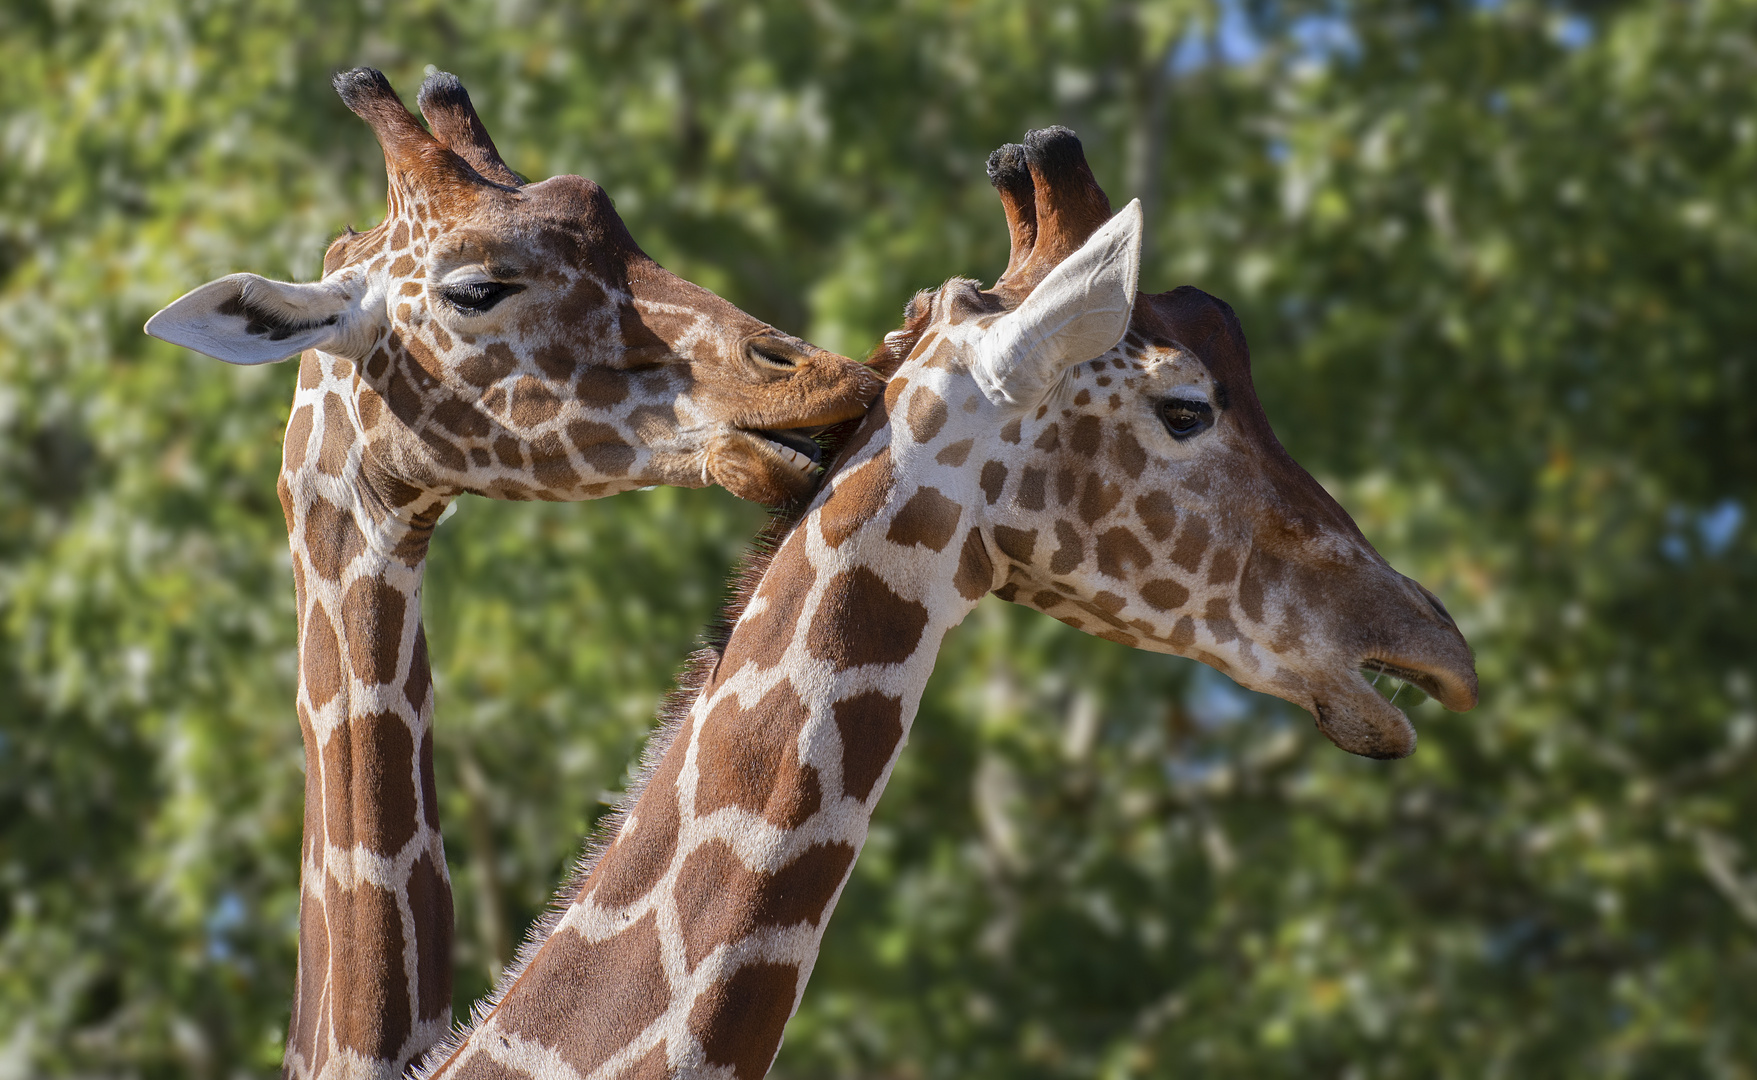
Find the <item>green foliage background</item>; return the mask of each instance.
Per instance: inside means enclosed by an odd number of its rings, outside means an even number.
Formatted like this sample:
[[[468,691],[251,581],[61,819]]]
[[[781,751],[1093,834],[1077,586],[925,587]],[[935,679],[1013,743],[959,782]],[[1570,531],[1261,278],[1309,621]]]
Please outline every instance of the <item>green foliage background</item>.
[[[1114,203],[1141,195],[1150,213],[1145,289],[1194,283],[1235,303],[1256,348],[1258,386],[1280,434],[1394,563],[1444,596],[1478,651],[1483,704],[1464,717],[1416,708],[1423,746],[1411,761],[1378,765],[1333,750],[1301,715],[1186,662],[1132,653],[991,600],[951,639],[776,1069],[790,1077],[1757,1076],[1757,705],[1753,701],[1757,376],[1757,7],[1746,0],[1643,0],[1572,8],[1536,0],[1257,0],[1026,4],[1011,0],[503,3],[163,0],[13,0],[0,9],[0,1076],[266,1076],[276,1069],[292,974],[300,785],[290,578],[274,484],[293,368],[235,369],[142,337],[144,317],[183,290],[235,269],[311,280],[330,234],[383,213],[381,157],[327,87],[333,69],[373,63],[411,97],[429,63],[461,74],[514,168],[597,178],[655,257],[762,317],[852,355],[892,327],[908,294],[957,273],[992,280],[1005,261],[1005,229],[981,167],[990,148],[1051,121],[1076,127]],[[466,503],[435,540],[427,601],[438,688],[438,764],[459,917],[459,1012],[489,981],[626,776],[658,695],[716,604],[727,569],[762,514],[719,493],[664,490],[575,507]]]

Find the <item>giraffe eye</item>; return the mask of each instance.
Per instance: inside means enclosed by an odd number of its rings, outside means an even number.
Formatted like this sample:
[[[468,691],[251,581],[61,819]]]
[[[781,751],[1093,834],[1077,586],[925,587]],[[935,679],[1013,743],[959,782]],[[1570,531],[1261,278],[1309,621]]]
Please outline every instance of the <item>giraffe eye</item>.
[[[1158,408],[1159,416],[1170,434],[1177,440],[1186,440],[1208,429],[1213,424],[1213,410],[1207,402],[1193,399],[1181,398],[1169,398],[1162,401]]]
[[[525,285],[495,281],[471,281],[442,286],[440,290],[441,297],[449,304],[465,314],[479,314],[491,309],[507,297],[523,290]]]

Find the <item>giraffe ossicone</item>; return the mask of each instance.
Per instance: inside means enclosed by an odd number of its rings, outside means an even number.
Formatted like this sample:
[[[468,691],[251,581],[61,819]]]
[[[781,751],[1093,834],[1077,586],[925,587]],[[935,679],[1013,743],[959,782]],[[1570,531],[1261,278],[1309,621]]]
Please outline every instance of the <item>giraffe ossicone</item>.
[[[885,338],[888,387],[840,454],[823,489],[766,562],[725,639],[696,657],[675,710],[651,743],[642,782],[501,988],[463,1038],[430,1058],[423,1076],[449,1078],[762,1077],[813,968],[823,931],[866,835],[871,814],[905,741],[942,639],[990,592],[1124,645],[1190,657],[1311,710],[1321,731],[1344,750],[1381,758],[1413,751],[1413,728],[1359,673],[1368,664],[1413,680],[1452,710],[1474,705],[1477,682],[1467,643],[1435,597],[1389,567],[1339,506],[1279,446],[1255,396],[1242,329],[1226,304],[1193,288],[1137,294],[1141,219],[1136,203],[1113,217],[1071,131],[1047,128],[990,159],[1013,243],[1007,271],[990,291],[958,278],[911,301],[903,328]]]
[[[397,1077],[450,1027],[452,909],[433,776],[431,679],[418,599],[428,543],[437,521],[461,492],[508,499],[581,500],[657,484],[723,486],[744,497],[779,504],[812,490],[820,428],[859,416],[883,383],[862,365],[789,336],[660,267],[639,249],[601,187],[574,175],[527,184],[503,162],[458,79],[443,73],[428,77],[418,99],[432,132],[406,109],[381,73],[359,68],[334,80],[343,101],[372,127],[386,156],[389,210],[374,229],[344,232],[327,250],[321,281],[296,284],[236,273],[195,289],[150,319],[146,332],[233,363],[258,364],[302,354],[278,487],[289,530],[300,624],[298,711],[307,760],[298,981],[283,1070],[293,1076]]]

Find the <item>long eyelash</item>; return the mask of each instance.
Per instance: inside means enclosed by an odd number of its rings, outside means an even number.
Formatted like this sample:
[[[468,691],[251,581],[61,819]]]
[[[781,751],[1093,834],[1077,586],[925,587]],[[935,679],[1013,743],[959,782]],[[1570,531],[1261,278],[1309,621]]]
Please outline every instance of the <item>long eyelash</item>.
[[[468,314],[477,314],[491,309],[506,297],[523,290],[524,285],[494,281],[477,281],[447,286],[440,290],[441,296],[456,309]]]

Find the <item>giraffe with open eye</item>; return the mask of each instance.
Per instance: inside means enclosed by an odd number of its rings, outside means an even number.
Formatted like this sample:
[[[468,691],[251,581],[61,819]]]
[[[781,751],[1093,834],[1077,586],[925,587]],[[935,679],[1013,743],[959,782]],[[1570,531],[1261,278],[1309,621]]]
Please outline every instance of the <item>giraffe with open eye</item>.
[[[466,1036],[430,1060],[429,1078],[709,1077],[753,1080],[767,1071],[813,967],[826,924],[867,834],[871,814],[902,749],[943,638],[990,592],[1126,646],[1191,657],[1310,710],[1321,733],[1349,752],[1388,759],[1414,751],[1414,728],[1362,677],[1362,668],[1399,674],[1456,710],[1474,706],[1477,679],[1468,645],[1437,597],[1388,566],[1338,505],[1281,449],[1255,396],[1243,333],[1227,305],[1193,288],[1137,294],[1142,223],[1138,202],[1113,215],[1071,132],[1048,128],[996,153],[989,163],[1013,239],[1010,265],[991,290],[960,279],[918,296],[885,347],[891,378],[806,513],[780,527],[776,549],[732,614],[730,634],[696,659],[676,708],[650,746],[642,782],[509,978]]]
[[[259,364],[302,354],[278,487],[291,542],[300,627],[298,709],[307,755],[297,991],[283,1069],[293,1076],[397,1077],[450,1027],[452,902],[437,813],[432,756],[433,695],[419,596],[429,540],[440,515],[461,492],[506,499],[584,500],[655,484],[724,486],[742,497],[777,504],[810,492],[818,468],[818,430],[858,416],[882,384],[866,367],[789,336],[660,267],[640,250],[599,185],[573,175],[528,184],[502,160],[459,81],[443,72],[427,78],[418,99],[432,132],[407,110],[380,72],[359,68],[335,79],[345,104],[371,125],[384,151],[389,181],[387,216],[368,232],[347,231],[328,248],[321,281],[296,285],[238,273],[197,288],[152,317],[146,332],[236,364]]]

